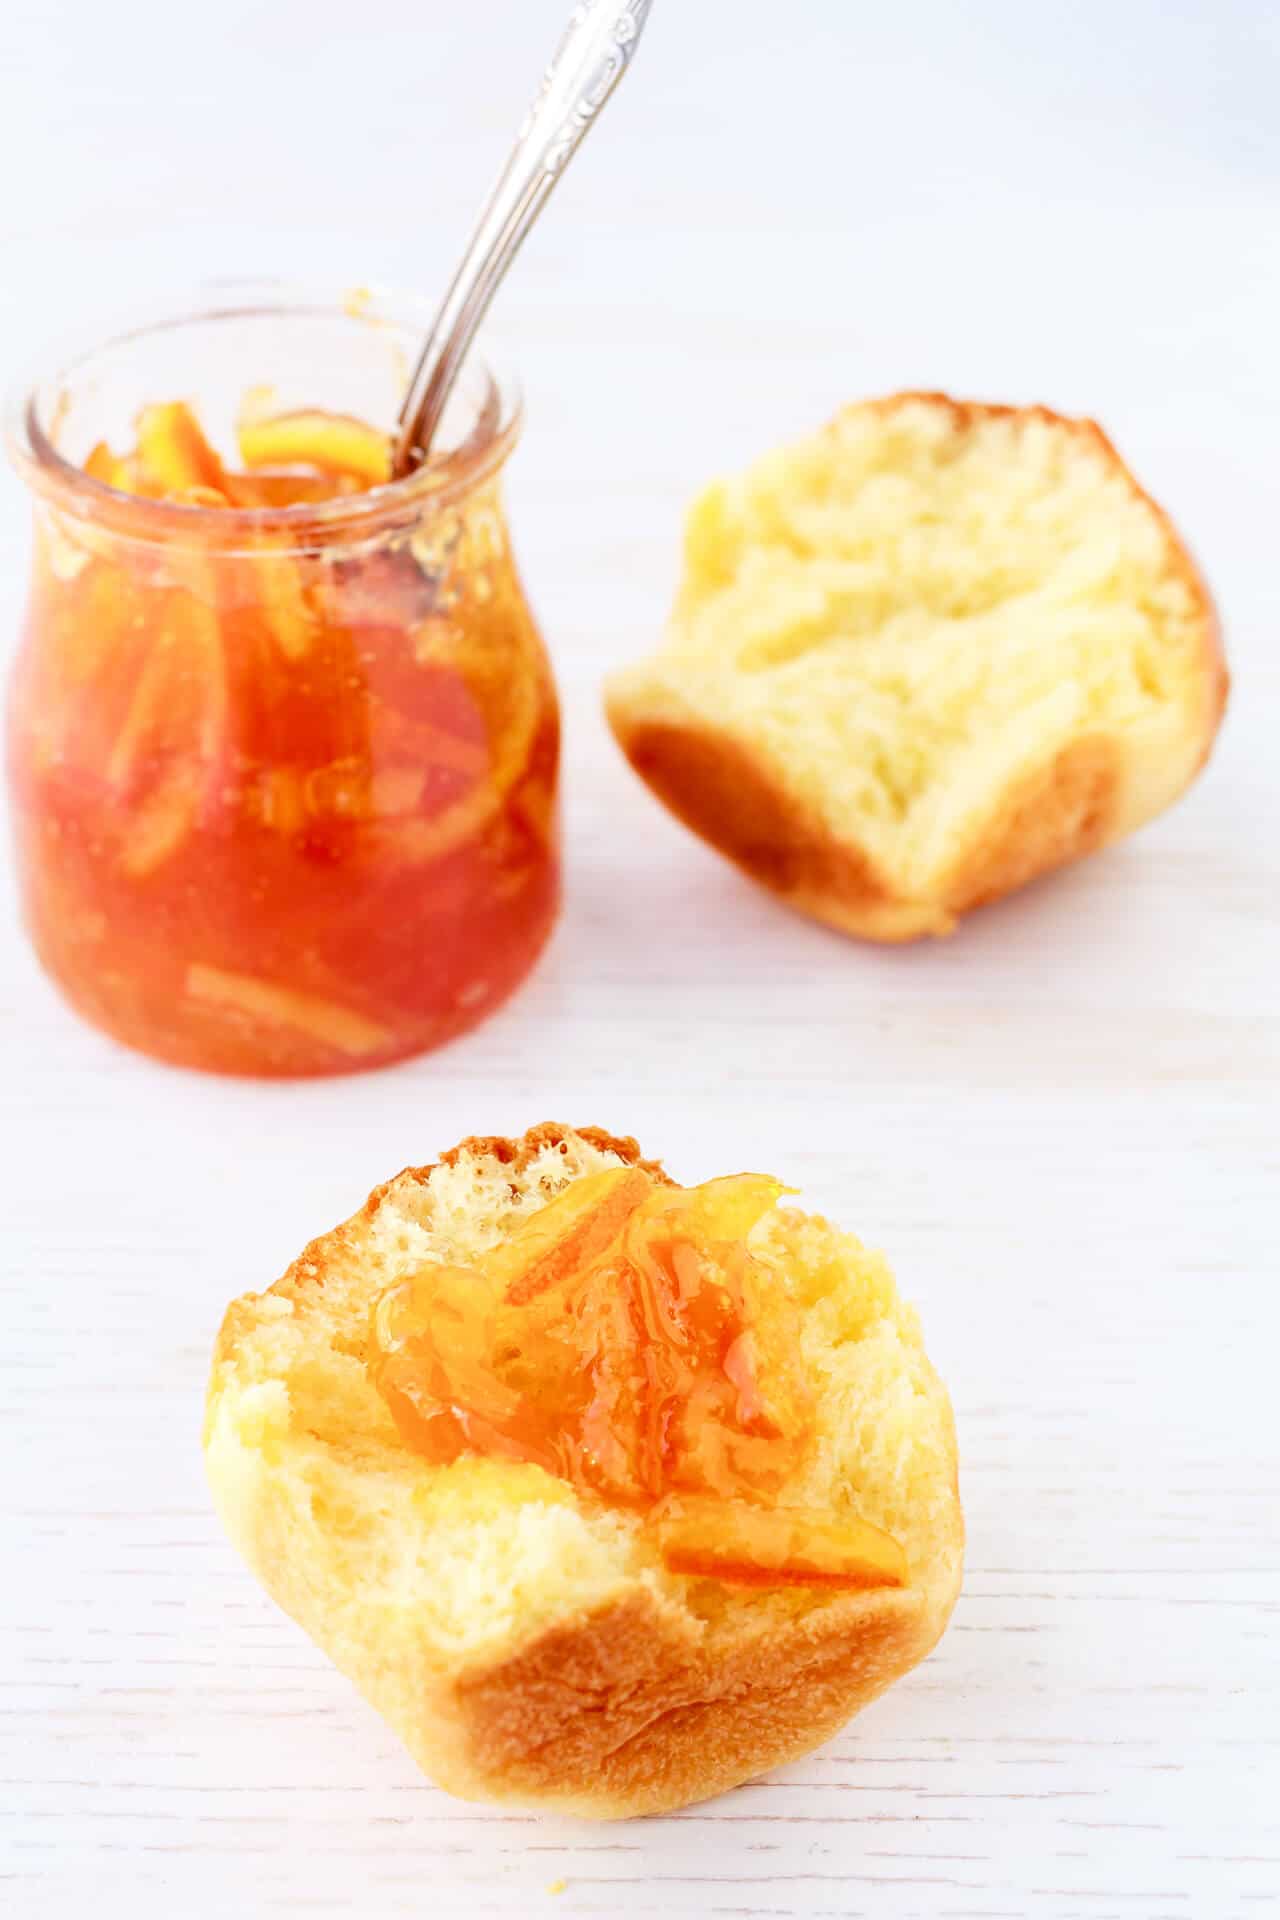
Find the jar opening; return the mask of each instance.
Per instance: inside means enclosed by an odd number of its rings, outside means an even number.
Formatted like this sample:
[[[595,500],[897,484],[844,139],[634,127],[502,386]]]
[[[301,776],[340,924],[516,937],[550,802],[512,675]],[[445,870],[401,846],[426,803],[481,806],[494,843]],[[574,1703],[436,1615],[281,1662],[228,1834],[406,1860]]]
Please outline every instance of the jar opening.
[[[235,412],[248,390],[268,385],[283,410],[313,408],[356,415],[390,434],[405,384],[433,314],[426,302],[388,290],[305,289],[276,282],[236,282],[213,286],[82,346],[63,349],[54,366],[16,388],[5,411],[8,455],[29,488],[61,512],[136,540],[234,551],[268,529],[287,534],[292,545],[325,545],[412,522],[474,489],[502,465],[518,439],[522,414],[517,387],[474,357],[461,374],[432,457],[409,476],[354,494],[280,507],[212,506],[147,499],[119,491],[85,472],[81,463],[97,440],[128,447],[137,410],[148,403],[181,399],[192,403],[220,442],[231,440]]]

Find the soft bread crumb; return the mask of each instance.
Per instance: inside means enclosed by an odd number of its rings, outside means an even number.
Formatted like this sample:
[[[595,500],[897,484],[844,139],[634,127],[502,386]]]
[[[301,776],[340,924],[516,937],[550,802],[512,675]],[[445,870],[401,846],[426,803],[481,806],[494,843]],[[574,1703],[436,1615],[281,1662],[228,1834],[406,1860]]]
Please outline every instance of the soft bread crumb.
[[[796,1499],[858,1514],[893,1533],[909,1555],[910,1589],[834,1596],[813,1590],[748,1591],[668,1573],[636,1516],[593,1505],[538,1468],[473,1457],[435,1468],[406,1448],[364,1366],[368,1316],[375,1294],[425,1261],[466,1262],[499,1242],[516,1221],[586,1173],[639,1160],[635,1143],[548,1125],[520,1140],[466,1143],[431,1169],[410,1170],[375,1193],[361,1215],[311,1245],[274,1289],[229,1308],[215,1355],[205,1436],[209,1477],[227,1529],[266,1586],[382,1710],[432,1777],[463,1795],[537,1800],[591,1814],[648,1811],[705,1796],[813,1745],[927,1651],[942,1630],[959,1586],[961,1531],[950,1406],[884,1261],[823,1221],[783,1208],[761,1221],[751,1244],[803,1306],[803,1355],[817,1396],[819,1443]]]
[[[796,906],[854,932],[888,940],[949,931],[960,914],[1133,829],[1172,803],[1204,763],[1221,715],[1227,685],[1208,591],[1166,517],[1140,489],[1098,427],[1047,412],[958,404],[940,395],[907,394],[846,409],[822,434],[767,456],[740,478],[711,485],[690,512],[684,580],[664,646],[651,661],[613,677],[606,697],[611,724],[633,764],[677,815]]]

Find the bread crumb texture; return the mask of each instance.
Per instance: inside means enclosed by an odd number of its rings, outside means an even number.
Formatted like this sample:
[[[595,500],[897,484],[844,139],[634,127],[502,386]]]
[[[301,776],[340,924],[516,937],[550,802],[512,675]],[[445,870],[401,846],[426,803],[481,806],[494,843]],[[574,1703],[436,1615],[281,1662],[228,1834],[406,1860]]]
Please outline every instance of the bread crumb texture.
[[[906,394],[847,408],[820,434],[765,457],[740,478],[714,483],[695,504],[687,526],[684,579],[664,646],[652,660],[614,676],[606,697],[611,724],[635,768],[679,817],[796,907],[856,934],[892,941],[951,931],[959,915],[1132,830],[1176,800],[1208,756],[1228,687],[1209,593],[1165,514],[1141,490],[1097,425],[1045,411],[957,403],[939,394]]]
[[[530,1801],[599,1817],[664,1810],[708,1796],[811,1748],[926,1654],[942,1632],[960,1586],[962,1535],[951,1406],[884,1260],[823,1220],[780,1207],[754,1230],[752,1249],[803,1308],[803,1355],[817,1403],[818,1443],[794,1502],[857,1514],[892,1533],[909,1555],[909,1587],[856,1593],[744,1589],[667,1573],[637,1516],[600,1507],[536,1467],[475,1457],[436,1467],[407,1449],[365,1367],[373,1296],[427,1262],[466,1263],[500,1242],[520,1219],[590,1171],[641,1162],[634,1141],[546,1124],[517,1140],[470,1140],[429,1168],[409,1170],[378,1190],[355,1218],[313,1243],[268,1293],[242,1297],[229,1308],[215,1350],[204,1440],[211,1487],[228,1532],[266,1587],[388,1719],[432,1779],[464,1797]]]

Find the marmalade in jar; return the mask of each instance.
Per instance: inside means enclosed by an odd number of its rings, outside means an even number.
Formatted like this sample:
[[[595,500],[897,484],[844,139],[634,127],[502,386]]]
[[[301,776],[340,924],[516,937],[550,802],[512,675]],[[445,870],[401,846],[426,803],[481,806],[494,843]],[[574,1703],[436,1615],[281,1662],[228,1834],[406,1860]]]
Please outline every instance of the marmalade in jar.
[[[854,1590],[906,1584],[906,1559],[895,1540],[863,1520],[797,1504],[791,1491],[817,1443],[814,1399],[800,1359],[799,1310],[775,1275],[748,1250],[746,1237],[786,1189],[764,1176],[740,1175],[686,1190],[657,1182],[642,1168],[621,1168],[584,1176],[518,1226],[508,1239],[472,1266],[427,1265],[377,1296],[370,1325],[369,1371],[407,1445],[438,1466],[474,1453],[536,1465],[596,1501],[642,1514],[670,1571],[746,1586],[804,1585]]]
[[[48,447],[36,456],[65,471],[38,501],[34,584],[10,701],[9,772],[25,911],[39,958],[73,1004],[117,1039],[167,1060],[222,1072],[299,1076],[370,1067],[438,1045],[478,1021],[517,985],[542,947],[556,913],[558,709],[547,659],[516,574],[496,486],[504,445],[486,445],[484,427],[441,467],[390,487],[388,439],[358,419],[319,411],[279,410],[257,393],[241,412],[236,459],[221,459],[189,406],[164,401],[140,409],[131,445],[95,444],[74,476]]]

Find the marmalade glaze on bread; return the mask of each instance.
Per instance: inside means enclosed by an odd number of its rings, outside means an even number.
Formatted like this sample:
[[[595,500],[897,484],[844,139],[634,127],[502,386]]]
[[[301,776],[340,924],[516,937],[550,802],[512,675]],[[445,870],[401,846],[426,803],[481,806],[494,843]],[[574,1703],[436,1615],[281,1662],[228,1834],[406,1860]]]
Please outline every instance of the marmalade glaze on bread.
[[[1165,513],[1143,492],[1097,425],[1047,411],[958,403],[938,394],[907,394],[847,408],[819,435],[768,455],[740,478],[712,484],[691,510],[683,581],[665,643],[652,659],[613,676],[607,691],[608,719],[633,766],[676,816],[797,909],[862,938],[891,942],[949,933],[963,914],[1132,831],[1176,800],[1207,759],[1225,704],[1227,681],[1210,594]]]
[[[430,1263],[474,1263],[582,1176],[631,1165],[668,1179],[630,1140],[546,1124],[516,1140],[476,1139],[378,1189],[358,1215],[313,1243],[274,1287],[230,1306],[215,1351],[204,1444],[211,1487],[229,1533],[265,1586],[391,1723],[426,1773],[462,1797],[520,1801],[602,1818],[668,1810],[714,1794],[811,1749],[926,1655],[943,1630],[960,1586],[963,1534],[951,1406],[884,1261],[823,1220],[778,1206],[753,1229],[748,1246],[800,1308],[801,1359],[812,1389],[817,1438],[796,1501],[873,1523],[902,1544],[910,1571],[907,1585],[844,1593],[801,1586],[747,1588],[669,1571],[640,1515],[593,1501],[537,1466],[474,1456],[436,1467],[408,1448],[369,1374],[370,1305],[381,1290]]]

